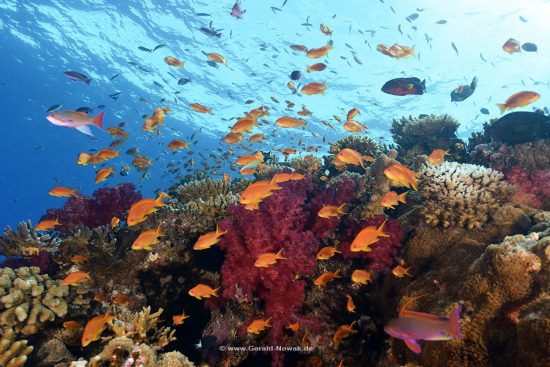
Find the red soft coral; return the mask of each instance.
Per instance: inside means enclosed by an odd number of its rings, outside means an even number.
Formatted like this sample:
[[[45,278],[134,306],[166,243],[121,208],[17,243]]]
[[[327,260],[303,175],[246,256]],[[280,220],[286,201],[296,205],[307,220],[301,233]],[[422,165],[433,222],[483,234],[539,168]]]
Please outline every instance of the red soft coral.
[[[382,215],[378,215],[359,224],[351,221],[347,221],[342,240],[341,248],[344,258],[365,258],[369,260],[368,269],[374,271],[386,271],[393,265],[396,254],[405,236],[398,221],[393,219],[389,219]],[[371,252],[351,252],[350,247],[351,243],[360,230],[368,226],[376,226],[377,228],[387,219],[383,229],[386,234],[389,234],[389,237],[380,237],[379,240],[370,246]]]
[[[57,229],[63,232],[66,232],[77,226],[82,225],[92,228],[98,226],[108,224],[114,216],[121,217],[131,206],[134,203],[141,199],[141,195],[133,184],[125,183],[114,187],[108,187],[99,189],[94,192],[92,197],[82,196],[69,198],[62,208],[48,209],[47,214],[47,218],[52,219],[58,219],[61,224]]]
[[[512,199],[514,202],[526,204],[541,209],[550,209],[550,170],[538,170],[533,172],[525,170],[518,166],[514,166],[506,172],[506,178],[508,181],[516,186],[517,190]]]

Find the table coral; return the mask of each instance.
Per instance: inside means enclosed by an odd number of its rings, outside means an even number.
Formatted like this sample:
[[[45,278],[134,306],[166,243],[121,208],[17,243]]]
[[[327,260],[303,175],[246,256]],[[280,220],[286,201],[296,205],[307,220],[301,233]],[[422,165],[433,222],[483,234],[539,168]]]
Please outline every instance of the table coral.
[[[72,197],[68,199],[63,208],[50,209],[46,212],[49,219],[58,219],[61,224],[57,229],[63,232],[67,232],[75,227],[82,226],[86,226],[92,228],[110,223],[111,219],[116,216],[122,218],[124,213],[131,207],[131,205],[141,199],[141,195],[136,191],[136,187],[128,182],[114,187],[107,187],[96,190],[91,197],[84,196]]]
[[[62,285],[59,281],[50,279],[47,274],[40,274],[40,269],[36,267],[23,267],[18,269],[0,268],[0,326],[8,326],[25,335],[37,333],[47,321],[53,321],[57,318],[67,315],[69,290],[68,286]]]
[[[20,367],[24,366],[29,354],[33,351],[33,347],[28,345],[27,340],[18,340],[13,330],[11,329],[4,329],[0,328],[0,366],[5,367]]]
[[[421,214],[426,222],[435,225],[440,225],[444,227],[455,226],[462,226],[471,229],[479,229],[490,220],[493,213],[503,204],[510,201],[513,191],[512,186],[505,181],[502,173],[481,166],[451,162],[446,162],[440,165],[425,165],[419,172],[420,185],[419,190],[425,200],[424,205],[421,210]]]

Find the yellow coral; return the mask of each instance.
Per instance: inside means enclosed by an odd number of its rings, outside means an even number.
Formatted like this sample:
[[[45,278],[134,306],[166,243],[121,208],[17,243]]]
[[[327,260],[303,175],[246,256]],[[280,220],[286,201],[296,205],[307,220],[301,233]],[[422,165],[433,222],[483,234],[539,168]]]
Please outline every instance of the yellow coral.
[[[27,340],[16,340],[14,331],[11,329],[4,330],[0,329],[2,335],[0,341],[0,366],[5,367],[19,367],[24,365],[27,359],[27,356],[33,351],[33,347],[26,344],[28,344]]]

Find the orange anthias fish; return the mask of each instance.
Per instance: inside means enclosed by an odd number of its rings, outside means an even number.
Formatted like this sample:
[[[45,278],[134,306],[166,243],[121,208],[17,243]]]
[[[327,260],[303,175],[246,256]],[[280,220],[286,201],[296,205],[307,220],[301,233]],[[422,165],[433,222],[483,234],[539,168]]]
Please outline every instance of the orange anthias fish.
[[[317,253],[316,258],[318,260],[327,260],[331,258],[337,253],[341,253],[341,251],[337,250],[336,245],[334,246],[326,246],[324,247]]]
[[[172,140],[168,145],[168,149],[173,150],[177,150],[185,148],[189,149],[189,143],[188,143],[183,140],[179,139],[174,139],[176,140]]]
[[[448,151],[441,149],[434,149],[430,155],[428,157],[428,162],[433,165],[438,165],[443,163],[445,159],[444,158],[445,155],[448,155]]]
[[[48,231],[54,229],[56,225],[57,226],[61,225],[61,223],[57,219],[53,220],[43,220],[38,223],[34,228],[35,231]]]
[[[72,320],[67,321],[63,322],[63,327],[67,329],[76,329],[80,327],[81,326],[79,322]]]
[[[345,148],[341,150],[336,154],[336,159],[343,163],[347,164],[356,165],[360,165],[364,168],[366,168],[364,162],[366,161],[373,162],[375,158],[368,156],[363,156],[358,152],[350,148]]]
[[[409,192],[405,192],[401,194],[398,194],[394,191],[388,191],[381,200],[381,205],[386,208],[392,209],[396,208],[394,207],[400,203],[398,202],[405,203],[406,203],[406,197],[408,193]]]
[[[132,161],[132,165],[133,165],[136,167],[141,168],[146,167],[152,164],[152,162],[149,158],[139,155],[140,156],[136,156]]]
[[[217,53],[211,53],[207,54],[208,59],[217,63],[221,63],[226,65],[227,67],[227,60],[221,55]]]
[[[227,232],[225,231],[221,231],[218,226],[216,226],[216,230],[212,232],[207,233],[200,236],[196,242],[193,247],[194,250],[203,250],[211,248],[214,245],[219,242],[221,236],[225,234]]]
[[[260,254],[256,261],[255,262],[254,267],[266,268],[270,266],[276,264],[277,260],[287,259],[286,258],[282,256],[282,249],[277,252],[278,253],[269,252]]]
[[[266,319],[258,319],[253,321],[247,328],[247,332],[250,333],[255,334],[259,334],[266,329],[271,327],[270,322],[272,318],[270,317]]]
[[[512,38],[510,38],[504,43],[502,47],[504,51],[511,54],[513,53],[520,52],[520,43],[516,40]]]
[[[231,131],[231,132],[236,133],[245,133],[253,129],[253,127],[258,125],[255,117],[245,117],[238,119],[236,123],[232,126]]]
[[[412,188],[417,191],[418,186],[418,181],[416,177],[416,173],[408,168],[400,164],[394,164],[384,170],[384,174],[391,180],[393,186],[403,186],[407,188]]]
[[[359,109],[355,108],[353,108],[348,111],[346,118],[347,121],[353,120],[357,115],[360,115],[360,113]]]
[[[319,48],[312,48],[307,51],[306,56],[310,58],[320,58],[328,54],[329,51],[333,49],[331,40],[326,45]]]
[[[247,139],[250,142],[256,142],[261,140],[265,138],[265,135],[260,133],[252,135]]]
[[[261,151],[257,151],[257,152],[251,155],[245,155],[241,156],[237,159],[236,164],[241,166],[253,164],[260,163],[264,161],[264,156]]]
[[[96,184],[104,181],[110,176],[114,174],[115,172],[113,168],[109,167],[110,168],[102,168],[96,172],[96,176],[95,181]]]
[[[258,209],[258,205],[263,199],[268,197],[272,195],[272,191],[283,189],[279,186],[273,181],[258,181],[251,184],[241,193],[240,198],[240,203],[245,205],[245,209],[252,210]]]
[[[150,251],[154,249],[151,246],[159,243],[160,241],[159,237],[163,237],[164,235],[161,230],[160,225],[155,229],[143,230],[136,239],[131,246],[132,250],[145,250]]]
[[[410,267],[408,268],[403,267],[402,265],[398,265],[393,269],[392,270],[392,274],[397,277],[400,278],[404,277],[405,275],[409,276],[413,276],[410,273]]]
[[[115,150],[111,149],[103,148],[98,152],[94,155],[102,162],[106,160],[114,158],[119,156],[119,152]]]
[[[403,340],[409,349],[418,355],[423,350],[416,340],[439,341],[444,341],[454,339],[460,339],[460,304],[456,307],[449,318],[427,313],[412,311],[406,309],[408,302],[406,302],[401,309],[398,318],[392,320],[384,327],[384,331],[392,337]]]
[[[164,60],[168,65],[180,68],[184,66],[184,62],[183,62],[176,58],[172,56],[166,56],[164,59]]]
[[[57,197],[67,197],[74,196],[78,197],[79,195],[75,189],[71,189],[67,187],[61,186],[57,186],[53,188],[48,192],[49,195]]]
[[[169,205],[164,203],[164,199],[171,198],[167,193],[161,192],[157,199],[147,198],[149,199],[143,199],[132,205],[129,211],[127,220],[128,226],[133,226],[142,222],[146,220],[149,215],[157,211],[157,207],[163,207]]]
[[[89,320],[86,325],[84,331],[82,335],[81,343],[83,347],[85,347],[94,341],[99,339],[102,333],[106,328],[108,323],[113,319],[108,310],[105,314],[96,316]]]
[[[213,296],[218,297],[217,291],[221,288],[219,287],[215,289],[214,289],[207,285],[203,284],[199,284],[190,290],[189,290],[188,294],[200,300],[204,298],[209,298]]]
[[[339,274],[340,270],[335,271],[337,272],[326,272],[322,274],[317,278],[314,281],[314,285],[320,286],[321,287],[326,286],[329,282],[333,280],[341,277]]]
[[[335,217],[340,217],[343,215],[347,214],[346,209],[347,211],[347,204],[342,204],[339,206],[332,205],[324,206],[319,210],[318,215],[318,216],[322,218],[329,219]]]
[[[278,127],[288,128],[303,127],[306,125],[305,124],[303,120],[290,117],[286,116],[283,116],[275,121],[275,125],[280,126]]]
[[[117,227],[120,222],[120,219],[116,216],[111,219],[111,228],[113,229]]]
[[[346,308],[348,312],[353,313],[355,312],[356,307],[354,303],[353,298],[349,295],[345,296],[347,297]]]
[[[288,329],[295,333],[297,333],[300,329],[300,324],[299,322],[291,323],[289,321],[287,328]]]
[[[325,94],[324,93],[327,87],[324,83],[312,82],[302,87],[301,92],[307,95]]]
[[[368,283],[368,282],[372,282],[371,275],[372,274],[368,271],[359,269],[355,269],[351,276],[351,279],[354,283],[364,285]]]
[[[395,58],[406,58],[410,56],[414,56],[414,46],[410,48],[404,46],[398,45],[397,43],[388,48],[385,44],[380,44],[377,46],[377,50],[385,55]]]
[[[184,320],[190,317],[191,316],[185,315],[185,311],[183,311],[181,315],[173,315],[172,317],[173,321],[173,325],[179,325],[183,324]]]
[[[70,260],[75,264],[81,264],[89,260],[87,256],[79,255],[78,254],[73,256],[72,256]]]
[[[189,108],[194,111],[200,113],[211,113],[211,108],[209,108],[198,103],[191,103],[193,104],[189,104]]]
[[[339,326],[335,333],[333,335],[332,339],[334,344],[337,346],[341,343],[342,340],[350,336],[355,333],[357,333],[357,331],[353,329],[353,327],[356,322],[356,320],[349,325],[343,325]]]
[[[384,233],[383,228],[387,220],[386,220],[377,228],[374,226],[368,226],[362,229],[357,235],[349,247],[352,252],[360,252],[358,251],[370,252],[371,250],[369,246],[375,243],[379,240],[379,237],[390,237],[389,234]]]
[[[366,127],[362,124],[354,120],[347,120],[344,124],[343,126],[346,131],[351,132],[357,132],[357,133],[365,131]]]
[[[307,67],[307,72],[312,72],[321,71],[325,70],[327,66],[323,63],[318,63],[308,66]]]
[[[113,137],[118,137],[122,139],[127,139],[129,135],[129,134],[122,129],[118,127],[110,127],[105,130]]]
[[[86,280],[91,279],[88,272],[78,271],[70,273],[63,279],[62,284],[69,285],[77,285],[77,284]]]
[[[235,133],[231,132],[227,134],[222,140],[230,144],[235,144],[243,141],[243,135],[240,133]]]
[[[124,294],[119,294],[113,298],[112,303],[116,305],[120,305],[128,303],[132,298],[131,296]]]
[[[499,103],[497,104],[500,109],[501,113],[503,113],[507,110],[511,110],[517,108],[523,107],[532,103],[538,100],[542,96],[536,92],[528,91],[522,91],[511,96],[507,99],[505,103]]]

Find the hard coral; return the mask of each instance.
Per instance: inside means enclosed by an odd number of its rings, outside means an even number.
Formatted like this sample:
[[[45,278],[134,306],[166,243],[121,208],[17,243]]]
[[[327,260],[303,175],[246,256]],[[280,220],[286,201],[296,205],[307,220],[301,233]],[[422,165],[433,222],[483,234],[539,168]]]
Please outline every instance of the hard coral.
[[[459,126],[459,122],[448,115],[435,116],[437,115],[421,115],[417,118],[409,117],[403,117],[399,120],[393,120],[392,126],[390,130],[394,141],[399,147],[399,155],[405,164],[411,164],[415,156],[423,154],[428,155],[435,149],[441,149],[448,150],[450,155],[449,158],[455,160],[460,160],[464,158],[466,151],[464,142],[456,136],[456,132]]]
[[[419,191],[426,200],[421,211],[425,221],[433,225],[440,225],[444,227],[455,226],[462,226],[471,229],[475,228],[480,229],[482,225],[489,221],[494,212],[511,198],[513,190],[512,186],[503,180],[504,175],[499,172],[481,166],[452,162],[446,162],[440,165],[425,165],[419,172],[420,185]]]
[[[361,137],[355,136],[347,136],[333,143],[330,148],[330,152],[334,154],[338,153],[341,149],[349,148],[354,150],[365,156],[376,157],[381,153],[381,146],[372,139],[365,136]],[[364,168],[360,166],[351,166],[347,165],[345,169],[349,172],[364,173]],[[333,167],[334,157],[333,155],[325,158],[328,166]],[[338,173],[339,169],[330,169],[334,173]]]
[[[57,238],[53,237],[48,234],[40,234],[35,231],[30,221],[24,221],[19,223],[15,232],[11,227],[7,226],[4,230],[4,234],[0,238],[0,253],[7,256],[27,256],[37,252],[43,249],[48,249],[52,250],[56,248],[59,242]]]
[[[37,333],[46,322],[55,320],[56,317],[62,317],[67,315],[69,290],[67,285],[61,285],[59,281],[50,279],[47,274],[40,274],[40,269],[36,267],[23,267],[15,270],[8,268],[0,268],[0,326],[12,327],[18,332],[28,335]]]
[[[28,345],[27,340],[17,340],[14,331],[11,329],[4,329],[0,328],[0,366],[5,367],[22,367],[27,360],[27,356],[33,351],[33,347]]]
[[[57,229],[63,232],[66,232],[77,226],[86,226],[92,228],[110,223],[111,219],[115,216],[121,218],[131,205],[141,199],[141,194],[136,191],[136,187],[132,184],[127,183],[112,187],[108,187],[99,189],[94,192],[92,197],[81,196],[77,197],[74,196],[68,199],[63,208],[51,209],[47,210],[47,217],[51,219],[58,219],[61,224]]]

